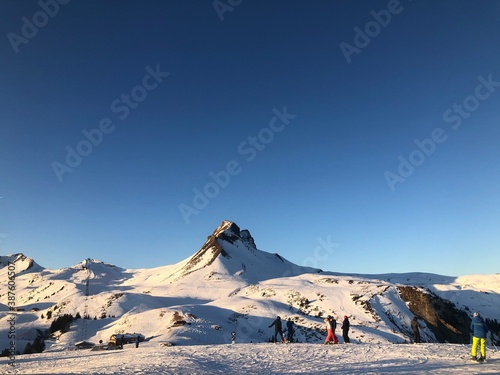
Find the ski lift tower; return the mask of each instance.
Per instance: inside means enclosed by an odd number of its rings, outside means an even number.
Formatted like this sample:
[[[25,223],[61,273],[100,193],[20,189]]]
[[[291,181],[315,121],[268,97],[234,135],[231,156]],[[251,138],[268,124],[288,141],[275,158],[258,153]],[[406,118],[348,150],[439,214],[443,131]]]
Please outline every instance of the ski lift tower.
[[[87,274],[86,280],[85,283],[85,296],[84,311],[82,329],[82,341],[85,341],[87,338],[87,321],[89,316],[88,313],[88,308],[89,286],[89,282],[91,274],[90,266],[91,262],[90,257],[82,262],[83,263],[82,268],[86,270]]]

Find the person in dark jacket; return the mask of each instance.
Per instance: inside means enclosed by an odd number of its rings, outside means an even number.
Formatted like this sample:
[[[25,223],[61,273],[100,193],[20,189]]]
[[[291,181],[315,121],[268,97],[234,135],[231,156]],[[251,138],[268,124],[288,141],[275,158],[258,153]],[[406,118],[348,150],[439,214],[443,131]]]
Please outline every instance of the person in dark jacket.
[[[269,327],[270,329],[273,325],[275,327],[275,331],[274,338],[273,342],[276,343],[278,333],[280,335],[282,343],[284,340],[282,329],[282,324],[280,316],[277,316],[277,317],[274,321]]]
[[[294,326],[294,324],[290,317],[287,321],[286,325],[287,329],[287,341],[289,342],[293,342]]]
[[[344,315],[344,319],[341,326],[343,339],[344,339],[344,343],[350,343],[350,340],[348,336],[348,332],[350,327],[350,323],[348,317]]]
[[[337,325],[336,319],[332,316],[331,315],[330,320],[333,333],[333,338],[334,344],[339,344],[338,338],[337,337],[335,333]]]
[[[411,323],[411,327],[413,331],[414,335],[414,343],[420,343],[421,341],[419,330],[419,328],[423,328],[423,327],[419,325],[418,321],[416,316],[412,319]]]
[[[475,361],[477,360],[481,361],[486,361],[486,337],[488,330],[485,323],[483,319],[478,312],[474,312],[470,327],[472,332],[473,337],[471,355],[471,359]],[[477,347],[480,346],[481,358],[477,359]]]

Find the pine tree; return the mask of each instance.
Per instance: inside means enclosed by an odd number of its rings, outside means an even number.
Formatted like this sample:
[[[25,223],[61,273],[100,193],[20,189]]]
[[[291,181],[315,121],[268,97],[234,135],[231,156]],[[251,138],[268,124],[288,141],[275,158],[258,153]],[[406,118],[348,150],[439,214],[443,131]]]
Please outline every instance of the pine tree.
[[[28,342],[25,347],[25,350],[24,348],[23,354],[31,354],[32,352],[32,346],[30,342]]]
[[[37,336],[32,345],[32,352],[35,353],[41,353],[45,348],[45,344],[43,338],[39,336]]]
[[[73,316],[70,314],[65,314],[56,318],[52,323],[49,329],[49,333],[52,333],[60,330],[62,333],[67,332],[68,328],[70,324],[73,320]]]

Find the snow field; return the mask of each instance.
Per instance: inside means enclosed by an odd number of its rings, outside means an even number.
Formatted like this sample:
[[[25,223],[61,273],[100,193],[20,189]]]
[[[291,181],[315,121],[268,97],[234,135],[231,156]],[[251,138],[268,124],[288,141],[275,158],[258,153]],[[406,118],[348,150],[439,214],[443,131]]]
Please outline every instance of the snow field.
[[[15,369],[8,365],[5,359],[0,360],[0,372],[4,374],[115,374],[119,375],[132,374],[310,374],[476,374],[498,374],[500,370],[500,355],[491,348],[487,348],[488,362],[484,364],[469,362],[470,346],[447,344],[346,344],[334,345],[312,344],[248,344],[198,345],[163,347],[156,342],[143,342],[137,350],[133,344],[125,345],[123,350],[97,352],[88,350],[47,352],[35,355],[17,356]]]

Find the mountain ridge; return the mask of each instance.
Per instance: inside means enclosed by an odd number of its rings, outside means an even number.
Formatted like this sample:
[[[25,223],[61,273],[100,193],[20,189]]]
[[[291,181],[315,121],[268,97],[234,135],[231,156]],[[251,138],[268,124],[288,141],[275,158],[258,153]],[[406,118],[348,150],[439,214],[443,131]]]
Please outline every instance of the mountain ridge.
[[[471,311],[480,310],[494,328],[500,303],[500,275],[453,277],[422,273],[367,275],[344,274],[296,265],[280,255],[259,250],[250,232],[225,219],[193,255],[176,264],[142,269],[127,269],[95,259],[88,258],[73,266],[55,270],[45,268],[21,254],[0,257],[0,278],[7,278],[5,264],[14,261],[19,271],[15,281],[20,332],[36,328],[42,330],[50,326],[49,314],[54,317],[66,314],[88,316],[95,319],[74,321],[66,334],[48,341],[53,351],[84,339],[95,342],[102,340],[106,342],[113,333],[140,332],[152,340],[167,341],[179,344],[226,343],[230,340],[228,333],[235,330],[241,342],[263,342],[269,339],[268,325],[277,315],[292,319],[297,327],[297,340],[305,342],[319,342],[323,341],[323,316],[333,315],[340,319],[345,315],[351,316],[352,342],[411,342],[410,320],[416,314],[424,326],[421,337],[430,342],[443,341],[464,342]],[[0,336],[7,323],[9,309],[4,303],[0,308]],[[0,296],[4,302],[6,290],[0,285]]]

